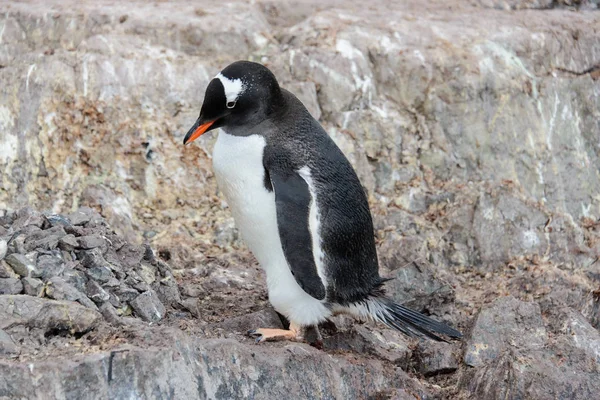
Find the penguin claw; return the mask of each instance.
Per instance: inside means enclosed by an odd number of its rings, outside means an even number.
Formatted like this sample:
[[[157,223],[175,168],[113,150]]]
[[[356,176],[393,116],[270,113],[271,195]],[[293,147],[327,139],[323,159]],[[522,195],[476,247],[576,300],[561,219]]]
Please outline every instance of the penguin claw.
[[[256,344],[268,341],[290,340],[294,341],[299,339],[296,335],[295,331],[279,329],[273,329],[262,328],[258,329],[247,330],[247,336],[255,337],[255,342]]]

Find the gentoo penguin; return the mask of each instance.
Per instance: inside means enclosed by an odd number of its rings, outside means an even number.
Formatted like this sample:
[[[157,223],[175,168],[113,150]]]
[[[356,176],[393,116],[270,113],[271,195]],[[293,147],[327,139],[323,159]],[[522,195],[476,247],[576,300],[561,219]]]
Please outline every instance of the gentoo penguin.
[[[363,319],[379,321],[408,335],[442,340],[438,333],[453,338],[461,337],[461,333],[443,324],[395,303],[384,295],[383,284],[386,280],[379,275],[372,220],[366,195],[356,174],[348,160],[321,126],[293,94],[281,88],[272,72],[258,63],[239,61],[226,67],[208,84],[199,117],[184,139],[184,144],[190,143],[206,132],[221,127],[213,152],[213,166],[218,185],[226,199],[242,237],[266,273],[269,299],[274,308],[291,322],[289,330],[261,328],[248,332],[260,342],[267,340],[302,340],[304,329],[319,324],[335,314],[344,313]]]

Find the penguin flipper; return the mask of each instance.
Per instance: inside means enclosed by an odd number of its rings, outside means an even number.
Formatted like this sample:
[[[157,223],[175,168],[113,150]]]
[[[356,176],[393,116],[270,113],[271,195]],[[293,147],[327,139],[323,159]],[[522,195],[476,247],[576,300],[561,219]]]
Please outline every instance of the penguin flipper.
[[[320,301],[326,297],[326,289],[318,273],[312,246],[312,238],[309,223],[309,215],[312,198],[308,184],[296,171],[279,168],[273,168],[268,170],[271,183],[275,196],[278,230],[284,254],[295,280],[306,293]]]

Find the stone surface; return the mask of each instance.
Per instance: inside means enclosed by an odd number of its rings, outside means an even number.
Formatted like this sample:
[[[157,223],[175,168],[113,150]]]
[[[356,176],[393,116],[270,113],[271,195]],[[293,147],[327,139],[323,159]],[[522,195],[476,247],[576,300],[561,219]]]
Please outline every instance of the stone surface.
[[[600,382],[595,378],[600,370],[600,363],[598,359],[598,346],[600,335],[577,313],[565,308],[553,312],[551,324],[546,328],[537,304],[524,302],[509,297],[499,299],[481,310],[470,333],[464,358],[465,364],[477,368],[468,368],[461,378],[459,385],[463,390],[464,396],[475,398],[501,399],[509,397],[539,399],[555,398],[584,399],[593,398],[600,388]]]
[[[76,301],[87,307],[94,309],[97,309],[94,303],[81,292],[71,285],[66,282],[60,277],[53,277],[48,280],[46,287],[46,293],[48,297],[57,300],[63,300]]]
[[[0,262],[0,278],[17,278],[20,276],[19,275],[15,273],[11,266],[3,260],[1,261]]]
[[[19,352],[18,346],[14,342],[10,335],[4,331],[5,330],[0,329],[0,355],[7,356],[18,354]]]
[[[156,322],[162,319],[165,315],[166,309],[156,294],[152,289],[139,295],[133,300],[129,302],[129,303],[138,316],[145,321],[152,322]]]
[[[11,267],[13,271],[19,275],[24,277],[29,276],[40,276],[40,271],[36,267],[35,263],[33,262],[23,254],[14,253],[7,256],[5,260]]]
[[[39,275],[35,276],[34,277],[41,277],[45,281],[62,274],[65,269],[65,263],[59,254],[46,254],[38,256],[37,261],[37,268],[39,271]]]
[[[19,279],[13,278],[0,278],[0,295],[11,295],[20,294],[23,290],[23,285]]]
[[[79,248],[86,249],[91,249],[99,247],[105,245],[105,240],[99,235],[90,235],[86,236],[82,236],[78,238],[77,237],[78,246]]]
[[[0,295],[0,329],[4,329],[13,328],[18,325],[25,326],[32,328],[40,329],[44,332],[50,332],[54,330],[64,330],[75,333],[84,333],[96,327],[100,321],[101,317],[99,313],[95,311],[84,307],[76,303],[65,301],[58,301],[22,295],[13,296],[9,295]]]
[[[163,346],[146,348],[125,348],[89,355],[81,359],[67,362],[40,361],[33,364],[32,373],[26,365],[0,361],[0,390],[9,397],[14,396],[36,397],[41,395],[56,398],[81,398],[93,391],[94,396],[112,398],[135,397],[147,398],[171,396],[180,399],[210,398],[215,399],[249,398],[262,399],[288,397],[292,393],[299,398],[310,398],[317,392],[321,398],[366,398],[379,392],[396,387],[404,388],[422,398],[428,397],[428,391],[399,369],[391,369],[377,361],[371,361],[367,366],[354,364],[351,359],[338,358],[334,359],[310,346],[298,344],[288,347],[274,347],[265,352],[256,352],[256,346],[241,344],[233,340],[221,339],[199,341],[166,333]]]
[[[37,297],[42,295],[44,292],[44,284],[41,280],[34,278],[29,277],[25,277],[20,280],[22,281],[24,294]]]
[[[441,342],[430,342],[421,341],[416,353],[416,366],[418,371],[425,376],[432,376],[451,373],[457,370],[459,366],[457,354],[459,350],[457,347],[449,343]]]
[[[7,245],[7,241],[2,239],[0,239],[0,261],[3,260],[6,255],[8,246]]]

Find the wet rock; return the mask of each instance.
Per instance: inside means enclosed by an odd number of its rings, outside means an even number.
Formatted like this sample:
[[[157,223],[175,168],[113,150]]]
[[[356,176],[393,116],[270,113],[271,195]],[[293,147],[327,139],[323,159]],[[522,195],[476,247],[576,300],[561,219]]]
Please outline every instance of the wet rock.
[[[150,322],[159,322],[165,315],[167,311],[154,291],[150,290],[141,294],[131,301],[129,303],[137,315],[145,321]]]
[[[8,356],[17,355],[19,352],[19,348],[14,342],[10,335],[6,332],[0,328],[0,356]]]
[[[85,293],[89,299],[93,300],[96,304],[100,304],[108,301],[110,297],[109,293],[102,288],[96,281],[92,280],[88,280]]]
[[[46,289],[46,293],[48,297],[57,300],[61,300],[76,301],[89,308],[97,309],[94,303],[81,292],[71,285],[66,282],[60,277],[52,277],[48,282]]]
[[[427,377],[432,376],[451,373],[457,370],[459,365],[457,354],[458,347],[450,343],[430,341],[420,341],[417,351],[415,353],[416,369],[422,374]]]
[[[19,275],[24,277],[29,276],[39,277],[41,274],[41,272],[31,260],[24,255],[15,253],[13,253],[6,257],[5,261],[11,266],[13,271]]]
[[[25,277],[20,280],[23,284],[24,293],[28,295],[37,297],[41,295],[44,291],[44,284],[41,280],[34,278],[29,277]]]
[[[0,278],[0,295],[11,295],[20,294],[23,290],[23,286],[22,282],[18,279],[14,278]]]
[[[68,234],[60,239],[58,245],[58,247],[62,250],[70,252],[75,250],[79,245],[79,242],[78,242],[76,237],[72,234]]]
[[[77,237],[78,248],[89,250],[94,248],[101,247],[105,245],[105,239],[98,235],[89,235],[85,236]]]
[[[4,260],[0,260],[0,278],[18,278],[19,276],[20,275],[16,274],[9,264]]]
[[[60,257],[53,255],[46,254],[38,256],[36,265],[39,272],[38,274],[31,274],[32,277],[41,277],[45,281],[49,280],[50,278],[58,276],[64,272],[65,268],[65,263]]]

